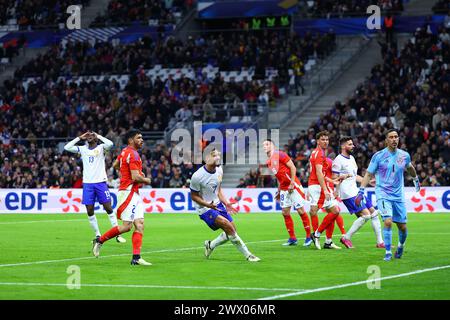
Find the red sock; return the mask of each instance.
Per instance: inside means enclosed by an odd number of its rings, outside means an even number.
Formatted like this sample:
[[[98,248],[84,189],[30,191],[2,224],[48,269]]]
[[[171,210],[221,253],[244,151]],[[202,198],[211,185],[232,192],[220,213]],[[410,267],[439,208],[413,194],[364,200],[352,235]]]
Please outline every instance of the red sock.
[[[317,213],[316,215],[311,216],[311,220],[313,229],[313,231],[316,231],[317,230],[319,226],[319,221]]]
[[[100,243],[104,243],[106,241],[119,235],[120,233],[119,228],[120,227],[116,226],[114,227],[113,227],[105,233],[100,237]]]
[[[333,232],[334,232],[335,225],[334,221],[333,223],[330,223],[326,229],[326,238],[328,239],[332,239]]]
[[[336,222],[340,230],[342,235],[346,234],[346,232],[344,226],[344,222],[342,216],[341,217],[340,213],[336,219]]]
[[[303,213],[305,214],[301,214],[300,216],[302,220],[303,224],[306,234],[306,238],[309,238],[311,233],[310,223],[309,218],[307,213]]]
[[[132,235],[133,254],[134,255],[140,255],[142,242],[142,237],[143,237],[142,233],[137,232],[135,231]]]
[[[336,219],[338,215],[337,214],[329,213],[324,217],[324,218],[322,222],[317,231],[321,233],[329,226],[329,224],[333,223],[334,225],[335,219]]]
[[[286,228],[289,234],[290,238],[295,239],[296,239],[295,233],[294,230],[294,224],[291,216],[289,215],[287,216],[283,215],[285,222]]]

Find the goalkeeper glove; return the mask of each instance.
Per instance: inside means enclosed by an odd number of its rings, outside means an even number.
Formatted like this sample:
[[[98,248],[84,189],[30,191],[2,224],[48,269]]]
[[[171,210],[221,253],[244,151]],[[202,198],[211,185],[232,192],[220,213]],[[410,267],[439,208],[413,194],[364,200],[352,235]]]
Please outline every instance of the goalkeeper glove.
[[[418,177],[416,176],[413,180],[414,185],[415,187],[415,191],[418,192],[419,192],[421,187],[420,182]]]
[[[355,199],[355,205],[359,207],[364,197],[364,188],[360,188],[358,193]]]

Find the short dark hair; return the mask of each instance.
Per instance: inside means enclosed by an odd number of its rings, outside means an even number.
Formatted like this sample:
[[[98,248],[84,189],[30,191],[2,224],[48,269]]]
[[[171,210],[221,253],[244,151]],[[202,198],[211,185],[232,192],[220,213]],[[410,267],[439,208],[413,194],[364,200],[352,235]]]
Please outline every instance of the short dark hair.
[[[125,140],[125,144],[128,144],[129,139],[131,139],[135,137],[136,135],[141,134],[141,131],[137,129],[133,129],[135,128],[131,129],[125,134],[124,139]]]
[[[268,138],[266,139],[262,142],[267,142],[265,141],[271,142],[274,146],[275,144],[272,139]]]
[[[339,141],[340,143],[340,145],[342,145],[347,142],[351,140],[353,140],[351,136],[345,136],[341,137]]]
[[[399,130],[395,128],[391,128],[393,129],[389,129],[385,134],[385,138],[387,138],[389,134],[389,133],[394,132],[398,133],[396,134],[399,135]]]
[[[323,136],[328,136],[328,138],[330,134],[329,133],[327,130],[323,130],[325,131],[322,131],[318,133],[317,132],[316,139],[317,140],[319,139]]]

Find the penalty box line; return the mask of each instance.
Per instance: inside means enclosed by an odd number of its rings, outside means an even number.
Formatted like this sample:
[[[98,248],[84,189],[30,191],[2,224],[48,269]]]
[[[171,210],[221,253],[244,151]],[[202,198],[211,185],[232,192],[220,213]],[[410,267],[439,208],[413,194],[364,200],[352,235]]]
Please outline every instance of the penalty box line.
[[[370,283],[386,280],[404,277],[429,272],[450,268],[450,265],[436,267],[417,270],[411,272],[394,275],[361,281],[332,286],[325,287],[313,289],[303,290],[296,292],[278,295],[270,296],[262,298],[256,300],[272,300],[285,298],[290,297],[303,295],[307,294],[312,293],[327,291],[338,289]]]

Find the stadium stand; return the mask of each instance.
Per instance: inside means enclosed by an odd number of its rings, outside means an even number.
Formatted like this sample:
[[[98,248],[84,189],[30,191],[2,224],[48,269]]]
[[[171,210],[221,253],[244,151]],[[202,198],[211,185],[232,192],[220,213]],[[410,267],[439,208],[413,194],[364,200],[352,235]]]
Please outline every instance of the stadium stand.
[[[313,18],[331,18],[354,17],[366,15],[367,6],[374,4],[379,6],[382,11],[389,11],[399,15],[404,10],[403,5],[403,0],[356,0],[358,1],[350,0],[316,0],[314,1],[307,1],[306,14]]]
[[[181,20],[183,16],[193,8],[195,1],[191,0],[111,0],[108,5],[107,12],[103,15],[97,17],[91,25],[91,27],[96,27],[122,25],[126,25],[140,23],[151,25],[176,24]]]
[[[263,31],[259,33],[229,33],[189,37],[186,42],[176,41],[172,38],[155,40],[145,37],[134,43],[125,45],[101,42],[63,42],[16,71],[14,80],[6,82],[1,94],[0,139],[2,149],[1,160],[8,158],[1,167],[4,172],[0,186],[27,186],[31,166],[21,168],[24,161],[22,153],[17,151],[32,147],[52,159],[59,158],[61,138],[76,136],[89,129],[115,139],[117,146],[122,145],[117,136],[130,127],[138,127],[145,131],[162,131],[167,128],[188,127],[195,120],[223,122],[227,120],[234,121],[258,114],[281,97],[281,86],[288,86],[292,57],[297,56],[304,60],[308,69],[318,59],[326,57],[335,47],[335,38],[333,34],[286,37],[283,33],[274,31]],[[71,162],[72,155],[68,155],[60,166],[54,166],[58,161],[49,160],[49,165],[40,166],[42,157],[37,158],[36,163],[40,171],[36,184],[48,186],[76,185],[79,175],[76,168],[82,166],[79,161]],[[180,173],[161,165],[165,161],[160,158],[153,158],[150,153],[145,169],[155,160],[160,169],[153,172],[154,186],[176,186],[189,177],[183,166]],[[175,177],[171,184],[166,177],[166,169]],[[62,168],[68,166],[67,176],[61,173]],[[160,145],[170,154],[171,146]],[[280,48],[290,48],[285,54]],[[170,163],[170,157],[166,154],[165,159]],[[57,179],[51,178],[53,170]]]
[[[8,0],[0,2],[0,26],[4,25],[11,26],[18,26],[20,30],[27,29],[52,28],[57,28],[60,22],[64,24],[68,16],[66,12],[67,7],[71,5],[78,4],[85,6],[89,5],[90,0],[80,0],[76,1],[64,0],[25,0],[23,1]]]
[[[432,8],[432,11],[436,14],[445,14],[449,13],[450,9],[450,1],[448,0],[438,0],[434,5]]]

